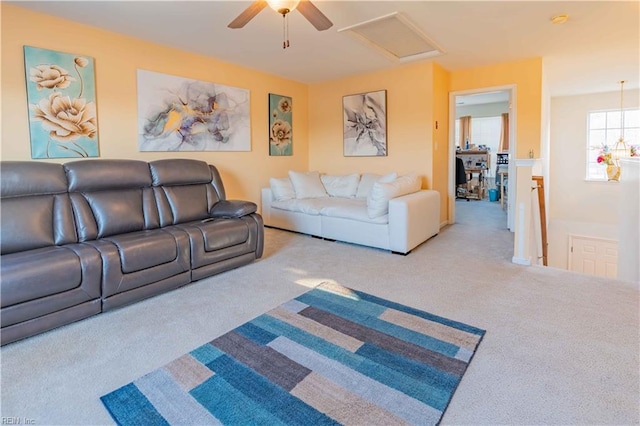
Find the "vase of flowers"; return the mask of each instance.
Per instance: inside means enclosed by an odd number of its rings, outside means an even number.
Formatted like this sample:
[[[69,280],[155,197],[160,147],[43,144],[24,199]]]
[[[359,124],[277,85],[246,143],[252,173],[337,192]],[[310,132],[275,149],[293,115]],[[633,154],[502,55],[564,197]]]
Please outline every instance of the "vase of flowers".
[[[613,156],[611,149],[607,145],[603,145],[597,158],[598,164],[602,164],[606,166],[607,177],[609,181],[619,181],[620,175],[620,168]]]
[[[607,177],[609,181],[619,181],[620,177],[620,166],[614,165],[607,165],[606,171],[607,173]]]

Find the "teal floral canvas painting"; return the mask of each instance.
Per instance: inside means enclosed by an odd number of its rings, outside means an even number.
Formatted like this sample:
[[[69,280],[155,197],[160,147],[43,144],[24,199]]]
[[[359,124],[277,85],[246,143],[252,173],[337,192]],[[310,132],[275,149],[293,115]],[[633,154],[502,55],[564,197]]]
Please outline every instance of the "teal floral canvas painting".
[[[292,98],[285,96],[274,94],[269,94],[269,109],[270,113],[269,126],[269,154],[272,156],[290,156],[293,154],[292,147],[293,142],[292,135]]]
[[[24,51],[31,149],[32,159],[57,158],[82,158],[99,156],[98,130],[96,108],[95,72],[93,57],[60,52],[28,46],[24,46]]]
[[[140,152],[153,151],[251,151],[250,102],[250,91],[246,89],[139,69],[137,73],[138,121],[138,144]]]

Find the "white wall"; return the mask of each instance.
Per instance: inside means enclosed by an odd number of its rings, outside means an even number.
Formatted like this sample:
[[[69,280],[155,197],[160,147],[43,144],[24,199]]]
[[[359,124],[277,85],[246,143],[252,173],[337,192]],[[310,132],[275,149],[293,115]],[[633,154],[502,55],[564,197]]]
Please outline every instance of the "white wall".
[[[469,105],[456,105],[456,119],[458,119],[462,116],[483,117],[487,117],[498,116],[509,111],[509,107],[508,102],[495,102],[497,103],[492,103]]]
[[[618,214],[621,193],[619,183],[585,181],[585,174],[587,131],[587,113],[591,110],[620,108],[620,92],[610,92],[595,94],[552,98],[550,116],[549,182],[549,221],[548,234],[549,266],[568,269],[568,240],[570,234],[617,240],[618,234]],[[636,90],[625,91],[624,108],[638,107],[640,91]]]

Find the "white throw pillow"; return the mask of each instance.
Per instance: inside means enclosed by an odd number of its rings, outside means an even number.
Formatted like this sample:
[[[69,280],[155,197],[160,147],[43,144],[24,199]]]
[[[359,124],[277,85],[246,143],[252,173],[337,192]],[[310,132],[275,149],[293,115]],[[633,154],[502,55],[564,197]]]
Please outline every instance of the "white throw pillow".
[[[398,177],[397,173],[393,172],[383,176],[376,174],[367,173],[363,174],[360,180],[356,194],[356,198],[367,198],[375,182],[379,181],[384,183],[393,181]]]
[[[294,191],[295,189],[296,198],[314,198],[325,197],[328,195],[320,179],[319,172],[315,171],[311,172],[301,172],[289,171],[289,176],[293,185]]]
[[[296,198],[296,194],[292,183],[290,178],[270,178],[270,187],[275,201],[284,201]]]
[[[359,174],[356,173],[348,175],[321,175],[320,177],[326,191],[329,195],[333,197],[354,198],[356,194],[360,180]]]
[[[401,196],[416,192],[421,189],[421,179],[414,173],[402,176],[393,181],[388,183],[380,182],[375,182],[367,198],[367,207],[369,218],[375,218],[388,214],[388,208],[389,200]]]

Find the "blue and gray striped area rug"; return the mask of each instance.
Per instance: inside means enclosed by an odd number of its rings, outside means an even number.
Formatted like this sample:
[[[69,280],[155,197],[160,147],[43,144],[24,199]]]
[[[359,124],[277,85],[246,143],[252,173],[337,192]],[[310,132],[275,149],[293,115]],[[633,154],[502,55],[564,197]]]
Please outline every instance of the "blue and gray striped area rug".
[[[247,424],[288,425],[354,424],[363,425],[438,424],[473,355],[485,332],[477,328],[334,284],[323,284],[318,287],[225,334],[160,368],[102,397],[102,401],[116,422],[123,425],[212,424],[243,425]]]

